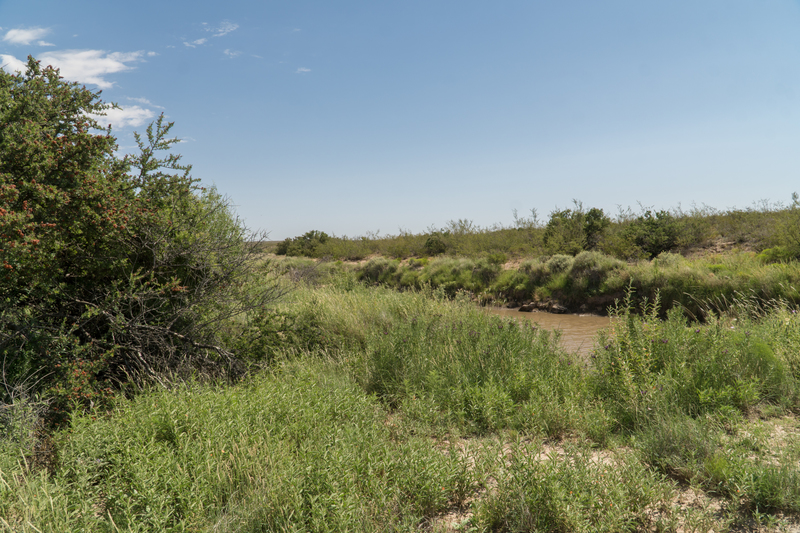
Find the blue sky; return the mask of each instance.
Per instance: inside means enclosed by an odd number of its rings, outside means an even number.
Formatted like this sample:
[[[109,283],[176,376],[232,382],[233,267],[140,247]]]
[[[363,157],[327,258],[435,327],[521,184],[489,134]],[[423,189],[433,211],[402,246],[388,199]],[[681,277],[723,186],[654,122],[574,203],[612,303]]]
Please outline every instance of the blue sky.
[[[230,197],[248,227],[270,231],[270,239],[282,239],[316,229],[338,235],[395,234],[400,230],[418,232],[464,218],[480,226],[512,223],[515,208],[522,216],[535,208],[544,221],[553,209],[571,207],[573,198],[613,214],[621,208],[751,207],[760,200],[788,203],[800,181],[800,0],[542,1],[301,1],[229,0],[222,2],[175,0],[120,2],[77,0],[0,0],[0,63],[12,70],[29,54],[60,67],[64,76],[102,92],[102,98],[124,109],[109,116],[123,151],[133,148],[132,131],[142,131],[161,111],[175,124],[174,133],[185,140],[177,149],[194,168],[193,175]]]

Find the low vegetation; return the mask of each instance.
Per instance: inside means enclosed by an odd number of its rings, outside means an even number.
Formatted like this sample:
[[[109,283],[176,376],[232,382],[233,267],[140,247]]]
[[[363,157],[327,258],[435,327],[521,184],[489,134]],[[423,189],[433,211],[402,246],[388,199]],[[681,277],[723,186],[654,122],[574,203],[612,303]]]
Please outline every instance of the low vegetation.
[[[452,299],[441,289],[401,292],[359,284],[352,275],[336,269],[302,277],[294,292],[272,312],[285,318],[269,365],[235,385],[194,382],[149,390],[128,400],[119,397],[112,409],[73,413],[69,427],[44,438],[25,420],[34,404],[20,400],[4,410],[5,422],[20,438],[2,440],[0,523],[10,531],[199,530],[253,531],[294,530],[378,530],[631,531],[655,526],[667,531],[690,521],[698,531],[717,531],[754,520],[772,526],[800,514],[800,479],[794,466],[800,457],[800,427],[795,416],[800,406],[800,321],[794,308],[777,303],[767,310],[739,301],[736,313],[716,316],[700,326],[675,313],[660,321],[656,301],[639,314],[620,303],[612,326],[588,357],[567,353],[551,332],[484,313],[462,292]],[[689,490],[717,504],[717,513],[676,503]]]
[[[0,200],[4,278],[0,279],[0,349],[4,358],[0,418],[0,532],[213,531],[718,531],[796,527],[800,520],[800,319],[797,312],[797,263],[747,253],[691,259],[662,248],[683,242],[676,213],[646,213],[631,219],[624,231],[599,210],[563,209],[542,229],[532,219],[493,234],[471,230],[467,221],[424,235],[419,256],[400,262],[401,253],[387,253],[354,269],[329,261],[266,259],[217,193],[200,189],[173,155],[155,156],[171,144],[162,120],[149,127],[137,158],[117,159],[109,133],[94,135],[86,111],[103,111],[95,96],[30,61],[27,75],[0,74]],[[587,355],[565,351],[556,332],[492,315],[474,304],[476,298],[557,298],[572,305],[595,298],[608,304],[614,320]],[[542,254],[509,269],[510,249],[478,247],[504,235],[536,237]],[[312,253],[343,240],[317,232],[286,244],[286,253]],[[642,256],[629,264],[605,247],[611,241]],[[466,257],[429,257],[452,250],[453,242],[476,247]],[[771,247],[788,257],[793,246],[787,238]],[[779,218],[795,216],[791,209],[763,211]]]
[[[468,291],[480,302],[517,307],[526,302],[533,302],[547,308],[555,302],[564,310],[605,314],[614,301],[624,298],[628,288],[633,288],[636,306],[660,296],[662,316],[671,308],[680,308],[691,318],[702,320],[711,313],[726,310],[738,299],[745,298],[764,303],[777,300],[800,304],[800,262],[765,263],[753,253],[717,254],[688,259],[678,254],[664,252],[652,260],[627,263],[598,252],[583,251],[574,257],[561,254],[524,261],[517,265],[502,265],[503,258],[486,257],[481,259],[451,258],[414,259],[403,261],[377,257],[354,267],[361,281],[403,290],[416,289],[429,285],[452,295],[459,291]]]
[[[337,260],[361,260],[376,255],[391,259],[402,259],[439,256],[468,257],[476,260],[485,257],[504,257],[512,259],[560,255],[575,256],[584,251],[595,251],[628,262],[654,258],[665,252],[687,255],[706,250],[745,251],[755,252],[764,263],[774,263],[800,258],[800,196],[793,194],[789,205],[763,202],[747,209],[731,209],[723,211],[704,206],[685,211],[679,208],[668,211],[654,211],[643,206],[638,214],[629,209],[623,210],[612,217],[597,208],[586,209],[577,201],[572,209],[555,209],[546,223],[540,221],[534,210],[529,217],[518,217],[515,211],[513,224],[509,226],[498,225],[482,228],[467,220],[450,221],[442,228],[431,227],[427,232],[418,234],[402,231],[397,235],[382,236],[375,234],[354,238],[330,236],[317,230],[272,245],[268,249],[280,255],[326,258]]]

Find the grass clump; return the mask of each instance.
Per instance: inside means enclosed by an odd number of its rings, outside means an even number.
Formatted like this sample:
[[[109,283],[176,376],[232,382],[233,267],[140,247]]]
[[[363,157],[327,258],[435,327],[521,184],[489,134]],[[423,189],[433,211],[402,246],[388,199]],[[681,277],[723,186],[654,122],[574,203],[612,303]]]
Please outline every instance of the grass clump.
[[[343,288],[332,284],[323,288],[297,290],[294,308],[297,313],[310,316],[324,342],[323,349],[346,365],[354,380],[368,393],[374,394],[393,410],[416,400],[427,402],[437,413],[436,418],[446,425],[454,425],[466,432],[482,434],[504,428],[514,428],[557,435],[580,424],[577,406],[589,400],[583,392],[585,365],[558,345],[558,336],[527,323],[521,324],[484,313],[462,292],[451,301],[444,288],[401,293],[380,287],[353,286]]]
[[[667,498],[673,489],[662,477],[649,471],[633,457],[620,456],[604,460],[585,449],[569,446],[563,455],[556,453],[544,454],[540,448],[529,449],[512,457],[503,477],[499,480],[497,490],[482,502],[477,512],[475,521],[481,529],[490,531],[609,532],[636,531],[651,522],[647,513],[650,506]]]
[[[443,453],[418,438],[393,432],[380,405],[324,361],[311,365],[286,364],[277,371],[236,387],[189,386],[182,390],[148,393],[124,405],[102,421],[76,415],[69,432],[58,434],[60,466],[56,475],[21,476],[21,466],[8,448],[1,449],[3,494],[0,503],[4,526],[16,531],[176,531],[210,529],[240,531],[314,530],[321,531],[409,529],[451,505],[460,503],[475,486],[465,460],[455,453]]]
[[[744,414],[763,401],[795,407],[798,401],[798,375],[794,372],[796,357],[785,349],[796,346],[796,339],[778,337],[773,332],[777,324],[791,322],[796,314],[785,308],[772,312],[769,319],[756,320],[743,316],[737,319],[715,318],[705,325],[689,325],[679,309],[670,311],[666,320],[659,320],[659,299],[645,307],[645,317],[634,316],[630,297],[615,313],[617,318],[609,335],[599,338],[600,347],[592,354],[597,372],[593,379],[597,393],[613,405],[618,422],[627,428],[635,428],[656,417],[678,413],[695,416],[719,410],[734,409]]]

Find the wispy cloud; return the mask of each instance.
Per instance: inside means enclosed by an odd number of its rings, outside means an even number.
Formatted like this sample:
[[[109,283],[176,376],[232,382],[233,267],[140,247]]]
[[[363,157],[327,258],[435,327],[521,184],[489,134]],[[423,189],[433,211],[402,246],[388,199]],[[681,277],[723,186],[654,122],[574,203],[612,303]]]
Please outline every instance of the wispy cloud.
[[[207,42],[207,38],[202,38],[189,42],[184,41],[184,45],[188,47],[194,48]]]
[[[102,89],[107,89],[114,86],[114,82],[105,79],[107,75],[129,70],[135,67],[128,64],[140,61],[144,53],[143,51],[125,53],[121,52],[108,53],[101,50],[62,50],[42,53],[38,58],[43,65],[51,65],[60,69],[61,75],[67,79],[81,83],[93,84]],[[0,55],[2,59],[2,68],[8,72],[25,71],[25,63],[9,55]]]
[[[12,74],[16,72],[20,72],[22,73],[26,72],[27,67],[25,62],[21,61],[10,55],[0,54],[0,67],[7,72]]]
[[[239,28],[239,25],[227,20],[223,20],[217,28],[206,28],[207,31],[215,32],[213,37],[220,37],[225,35]]]
[[[35,27],[37,28],[21,29],[12,29],[7,32],[3,38],[3,41],[18,45],[29,45],[34,41],[41,39],[50,32],[50,28],[45,28]],[[39,41],[41,46],[52,46],[48,43],[42,44],[45,41]]]
[[[147,56],[150,57],[158,56],[159,55],[158,53],[153,51],[149,51],[148,53],[147,51]]]
[[[295,72],[296,73],[304,73],[311,72],[311,69],[303,67],[299,67]]]
[[[146,109],[136,105],[123,108],[111,109],[107,109],[104,115],[89,115],[93,118],[102,126],[110,124],[112,127],[121,128],[128,126],[133,127],[142,126],[153,118],[155,114],[152,110]]]
[[[240,55],[243,52],[226,49],[222,52],[226,55],[231,58],[234,58]]]
[[[152,102],[145,98],[141,97],[126,97],[128,100],[140,103],[141,104],[160,109],[165,109],[164,107],[153,104]]]

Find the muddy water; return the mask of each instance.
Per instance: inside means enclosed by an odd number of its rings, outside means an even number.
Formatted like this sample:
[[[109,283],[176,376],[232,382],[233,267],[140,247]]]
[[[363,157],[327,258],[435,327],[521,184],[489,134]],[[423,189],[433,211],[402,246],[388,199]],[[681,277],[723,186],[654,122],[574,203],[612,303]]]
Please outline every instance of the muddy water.
[[[561,343],[568,351],[573,352],[587,353],[592,349],[595,336],[600,329],[610,326],[611,321],[610,317],[606,317],[591,315],[561,314],[555,314],[544,312],[520,312],[514,309],[491,307],[485,309],[491,313],[520,320],[526,320],[536,323],[543,328],[551,330],[562,330]]]

